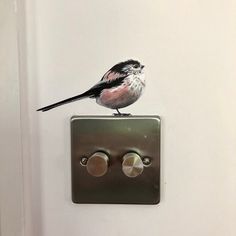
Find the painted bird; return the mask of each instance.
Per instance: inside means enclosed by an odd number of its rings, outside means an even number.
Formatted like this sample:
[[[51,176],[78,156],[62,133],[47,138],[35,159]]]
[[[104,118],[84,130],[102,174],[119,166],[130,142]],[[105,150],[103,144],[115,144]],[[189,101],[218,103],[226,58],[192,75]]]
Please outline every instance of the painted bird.
[[[105,73],[101,80],[87,91],[83,93],[70,98],[66,99],[45,107],[36,110],[44,112],[59,106],[82,99],[87,97],[91,98],[95,98],[98,104],[111,109],[116,109],[118,113],[114,115],[130,115],[128,114],[120,113],[119,109],[130,105],[137,101],[142,94],[144,90],[145,86],[145,81],[143,69],[145,67],[139,61],[130,59],[126,61],[118,63]]]

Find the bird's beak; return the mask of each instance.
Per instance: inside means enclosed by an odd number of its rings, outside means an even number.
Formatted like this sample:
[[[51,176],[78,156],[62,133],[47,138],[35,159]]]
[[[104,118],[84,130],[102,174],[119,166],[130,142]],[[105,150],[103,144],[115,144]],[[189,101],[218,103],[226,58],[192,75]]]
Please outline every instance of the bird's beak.
[[[141,65],[141,69],[142,69],[146,66],[143,65]]]

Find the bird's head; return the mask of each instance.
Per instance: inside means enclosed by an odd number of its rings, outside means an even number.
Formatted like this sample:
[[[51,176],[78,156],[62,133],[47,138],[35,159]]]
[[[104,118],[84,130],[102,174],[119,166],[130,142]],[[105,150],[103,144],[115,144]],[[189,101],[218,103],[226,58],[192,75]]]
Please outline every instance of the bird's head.
[[[129,74],[133,74],[142,73],[142,71],[144,67],[144,65],[142,65],[139,61],[130,59],[131,60],[128,60],[124,62],[119,63],[112,67],[111,70],[117,73]]]

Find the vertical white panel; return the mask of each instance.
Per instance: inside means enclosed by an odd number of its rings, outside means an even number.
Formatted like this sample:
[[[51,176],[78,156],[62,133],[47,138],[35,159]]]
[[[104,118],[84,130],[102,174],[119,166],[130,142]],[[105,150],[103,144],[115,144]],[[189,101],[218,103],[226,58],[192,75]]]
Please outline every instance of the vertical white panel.
[[[1,110],[0,121],[0,222],[1,236],[19,236],[23,235],[23,185],[22,162],[20,115],[19,85],[18,62],[17,31],[16,15],[14,1],[1,0],[0,5],[0,83],[0,106]]]

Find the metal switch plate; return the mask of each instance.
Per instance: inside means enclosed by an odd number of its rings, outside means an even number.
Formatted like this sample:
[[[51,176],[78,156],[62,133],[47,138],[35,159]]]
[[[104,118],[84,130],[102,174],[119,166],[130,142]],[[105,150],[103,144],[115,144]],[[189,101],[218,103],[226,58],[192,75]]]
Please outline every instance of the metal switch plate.
[[[160,200],[160,118],[157,116],[92,116],[75,116],[71,118],[71,153],[72,175],[72,201],[75,203],[101,203],[124,204],[157,204]],[[152,161],[149,165],[145,166],[141,174],[134,178],[127,177],[122,171],[123,156],[130,152],[135,152],[144,160],[148,158]],[[109,158],[107,171],[104,175],[97,177],[92,176],[87,170],[82,161],[92,156],[97,152],[101,152],[106,154]]]

